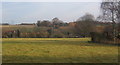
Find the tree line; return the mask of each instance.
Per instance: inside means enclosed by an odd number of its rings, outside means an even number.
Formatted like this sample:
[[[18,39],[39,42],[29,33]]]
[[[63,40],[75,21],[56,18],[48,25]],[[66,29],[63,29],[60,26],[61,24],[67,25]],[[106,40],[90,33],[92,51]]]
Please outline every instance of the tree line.
[[[81,37],[90,37],[90,32],[91,32],[95,31],[97,24],[96,26],[97,21],[96,23],[94,16],[91,14],[88,13],[86,14],[85,15],[81,17],[77,20],[73,22],[66,23],[56,17],[52,19],[52,21],[47,20],[39,21],[36,22],[36,26],[35,24],[34,27],[30,28],[16,28],[20,30],[20,37],[24,37],[29,38],[27,37],[34,38],[51,38],[49,37],[56,38],[73,38],[78,37],[76,38]],[[9,31],[7,34],[9,35]]]

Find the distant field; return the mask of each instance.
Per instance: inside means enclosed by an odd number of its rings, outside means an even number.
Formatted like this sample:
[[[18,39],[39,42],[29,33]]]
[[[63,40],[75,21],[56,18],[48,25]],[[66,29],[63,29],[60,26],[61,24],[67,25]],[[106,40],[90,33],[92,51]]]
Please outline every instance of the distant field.
[[[3,63],[117,63],[118,59],[118,48],[117,46],[107,45],[92,43],[88,43],[89,40],[90,42],[90,38],[3,38],[3,56]]]

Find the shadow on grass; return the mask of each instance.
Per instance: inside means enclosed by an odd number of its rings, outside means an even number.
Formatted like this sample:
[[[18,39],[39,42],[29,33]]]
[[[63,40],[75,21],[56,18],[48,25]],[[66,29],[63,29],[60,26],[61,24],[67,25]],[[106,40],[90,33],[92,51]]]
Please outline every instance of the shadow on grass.
[[[118,46],[119,48],[120,44],[114,44],[102,43],[96,42],[88,41],[88,43],[95,44],[97,44],[107,46]]]
[[[44,57],[36,56],[30,56],[22,55],[18,56],[8,55],[3,55],[3,60],[2,58],[3,63],[118,63],[118,58],[113,56],[108,55],[106,56],[96,56],[86,57],[88,56],[84,57],[57,57],[43,56]]]

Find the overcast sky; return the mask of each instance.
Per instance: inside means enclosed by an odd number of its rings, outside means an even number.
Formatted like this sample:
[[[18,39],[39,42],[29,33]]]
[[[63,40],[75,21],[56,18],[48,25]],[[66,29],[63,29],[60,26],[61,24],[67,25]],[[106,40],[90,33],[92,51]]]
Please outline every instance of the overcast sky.
[[[31,22],[29,23],[36,22],[38,20],[51,20],[55,17],[56,17],[63,21],[67,22],[71,22],[76,20],[80,17],[84,15],[85,13],[89,13],[94,15],[96,17],[99,15],[100,11],[99,6],[100,8],[100,2],[3,2],[2,5],[2,18],[3,16],[2,20],[3,18],[2,22],[5,23],[10,23],[14,24],[19,23],[23,23],[27,22],[25,23]]]

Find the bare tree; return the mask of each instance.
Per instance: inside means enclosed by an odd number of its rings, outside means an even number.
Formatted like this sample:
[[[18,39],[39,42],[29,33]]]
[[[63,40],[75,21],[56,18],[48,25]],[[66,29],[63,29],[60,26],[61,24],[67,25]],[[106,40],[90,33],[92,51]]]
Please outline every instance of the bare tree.
[[[119,24],[120,22],[120,0],[118,3],[118,9],[117,7],[118,11],[118,15],[117,16]]]
[[[113,34],[114,42],[115,44],[116,36],[116,23],[120,22],[119,21],[119,18],[120,14],[119,16],[120,10],[119,11],[120,6],[119,8],[119,2],[102,2],[101,5],[101,9],[103,14],[101,15],[103,15],[102,19],[105,21],[109,22],[109,21],[113,23]]]

